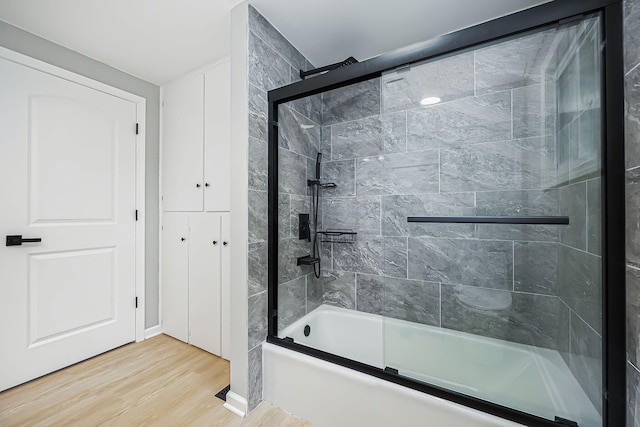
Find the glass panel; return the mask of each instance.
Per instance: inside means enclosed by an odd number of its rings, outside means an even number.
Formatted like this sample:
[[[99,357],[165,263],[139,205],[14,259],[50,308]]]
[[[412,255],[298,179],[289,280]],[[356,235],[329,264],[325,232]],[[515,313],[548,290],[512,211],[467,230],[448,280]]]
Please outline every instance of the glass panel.
[[[278,225],[279,233],[278,280],[278,336],[376,367],[397,369],[400,375],[550,419],[558,416],[578,422],[582,426],[601,426],[601,198],[601,50],[600,17],[593,16],[558,27],[553,27],[386,73],[382,77],[279,105]],[[264,236],[250,236],[250,284],[253,298],[265,298],[262,269],[267,255]],[[472,223],[476,217],[568,217],[569,225]],[[251,161],[266,162],[266,132],[253,125]],[[252,207],[266,201],[266,176],[250,175]],[[408,223],[407,217],[466,217],[471,223]],[[252,86],[250,96],[265,97]]]
[[[356,156],[356,175],[381,201],[382,271],[358,272],[358,294],[372,292],[383,297],[375,308],[384,315],[384,365],[399,370],[399,374],[549,419],[558,416],[575,421],[582,426],[601,426],[601,251],[600,247],[601,79],[600,22],[596,16],[566,26],[549,28],[466,52],[386,73],[381,79],[382,107],[378,121],[388,124],[383,156]],[[569,217],[569,225],[408,223],[407,217],[447,217],[558,216]]]

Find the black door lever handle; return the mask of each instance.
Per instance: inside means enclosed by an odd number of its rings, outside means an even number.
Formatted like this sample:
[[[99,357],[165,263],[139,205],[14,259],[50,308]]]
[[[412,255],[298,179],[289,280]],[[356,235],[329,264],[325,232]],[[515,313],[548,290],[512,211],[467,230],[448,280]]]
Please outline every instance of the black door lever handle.
[[[35,243],[40,242],[43,240],[40,238],[23,238],[22,235],[7,235],[6,238],[6,246],[19,246],[23,244],[21,243]]]

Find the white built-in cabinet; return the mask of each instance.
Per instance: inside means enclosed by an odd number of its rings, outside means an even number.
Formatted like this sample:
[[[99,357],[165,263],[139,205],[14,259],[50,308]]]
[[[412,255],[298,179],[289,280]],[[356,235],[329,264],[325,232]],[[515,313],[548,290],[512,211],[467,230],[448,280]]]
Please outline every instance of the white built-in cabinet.
[[[164,333],[228,359],[230,348],[229,301],[229,275],[230,165],[230,62],[226,60],[168,83],[162,89],[162,160],[161,167],[162,187],[161,191],[162,215],[161,239],[162,249],[161,273],[162,329]]]

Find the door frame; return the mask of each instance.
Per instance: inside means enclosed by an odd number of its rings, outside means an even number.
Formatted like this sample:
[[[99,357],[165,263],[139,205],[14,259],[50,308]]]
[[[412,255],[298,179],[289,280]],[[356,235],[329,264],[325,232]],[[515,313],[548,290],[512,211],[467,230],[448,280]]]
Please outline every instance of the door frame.
[[[132,102],[136,105],[136,120],[139,125],[136,137],[136,162],[135,203],[138,215],[135,225],[135,293],[138,303],[135,315],[135,341],[139,342],[145,339],[145,219],[145,152],[146,120],[146,99],[142,97],[108,85],[65,69],[56,66],[0,46],[0,59],[4,59],[89,88]]]

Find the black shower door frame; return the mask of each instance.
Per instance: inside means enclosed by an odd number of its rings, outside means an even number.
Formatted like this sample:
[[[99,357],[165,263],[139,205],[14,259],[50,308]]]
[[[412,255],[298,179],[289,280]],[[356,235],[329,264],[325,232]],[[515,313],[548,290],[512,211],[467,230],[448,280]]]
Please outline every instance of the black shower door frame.
[[[407,47],[361,62],[279,88],[268,92],[268,331],[267,342],[309,355],[522,424],[532,426],[553,426],[566,425],[560,420],[554,421],[440,387],[419,382],[381,369],[277,337],[278,297],[277,292],[278,260],[278,106],[283,103],[375,78],[392,69],[431,59],[546,26],[570,21],[591,13],[601,13],[604,45],[602,84],[604,94],[602,113],[602,198],[603,204],[602,227],[603,237],[602,260],[603,357],[602,390],[603,426],[608,427],[626,426],[626,360],[625,273],[625,192],[624,159],[624,79],[623,56],[623,6],[621,0],[556,0],[551,2]]]

